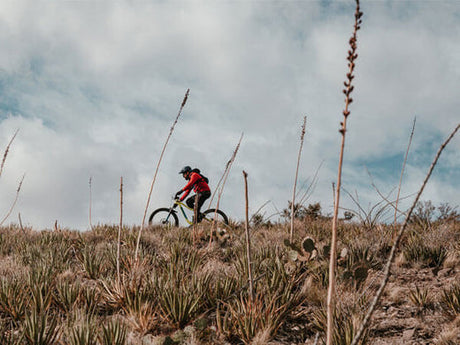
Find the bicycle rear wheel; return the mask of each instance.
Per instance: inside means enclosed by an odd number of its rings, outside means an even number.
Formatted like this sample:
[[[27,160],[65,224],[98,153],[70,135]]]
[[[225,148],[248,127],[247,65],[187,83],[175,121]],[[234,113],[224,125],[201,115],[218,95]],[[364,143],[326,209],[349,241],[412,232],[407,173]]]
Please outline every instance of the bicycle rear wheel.
[[[217,223],[221,223],[227,225],[229,224],[228,218],[224,212],[218,209],[209,209],[203,212],[205,219],[211,222],[215,221],[213,220],[215,219]]]
[[[171,227],[175,226],[179,226],[179,221],[177,216],[175,212],[167,208],[159,208],[152,213],[149,218],[149,225],[154,226]]]

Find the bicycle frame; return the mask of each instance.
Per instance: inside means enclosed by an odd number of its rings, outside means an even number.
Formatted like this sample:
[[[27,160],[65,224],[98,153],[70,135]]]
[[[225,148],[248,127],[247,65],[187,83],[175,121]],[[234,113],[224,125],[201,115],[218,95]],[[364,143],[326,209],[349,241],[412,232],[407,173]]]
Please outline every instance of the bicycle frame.
[[[175,209],[176,206],[179,206],[181,212],[184,217],[186,222],[190,225],[194,224],[193,223],[193,221],[188,218],[184,208],[189,210],[193,212],[194,214],[194,208],[191,208],[183,202],[179,200],[175,200],[173,205],[170,209],[170,213],[174,212],[178,213],[177,212]],[[209,221],[210,220],[205,217],[205,218],[202,219],[205,220]],[[168,218],[167,216],[166,221],[168,220],[169,216],[168,214]]]
[[[186,204],[179,200],[175,200],[175,201],[172,208],[174,208],[175,205],[178,205],[180,209],[182,214],[184,217],[186,221],[189,225],[192,225],[194,223],[190,220],[189,220],[184,210],[184,208],[185,208],[192,211],[193,213],[194,209],[189,207]]]

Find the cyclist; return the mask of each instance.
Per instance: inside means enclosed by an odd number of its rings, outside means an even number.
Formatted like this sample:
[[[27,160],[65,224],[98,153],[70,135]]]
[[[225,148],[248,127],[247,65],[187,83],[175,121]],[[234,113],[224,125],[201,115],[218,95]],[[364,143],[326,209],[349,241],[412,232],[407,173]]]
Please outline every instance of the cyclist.
[[[192,189],[197,193],[186,200],[186,204],[191,208],[194,208],[196,195],[198,197],[197,206],[197,210],[198,218],[197,222],[201,221],[203,216],[200,212],[200,210],[206,199],[207,199],[211,196],[211,192],[208,184],[205,177],[200,174],[198,169],[193,169],[189,166],[184,166],[180,172],[179,172],[188,182],[185,187],[178,191],[175,196],[177,199],[184,192],[185,192],[180,199],[181,202],[186,198]]]

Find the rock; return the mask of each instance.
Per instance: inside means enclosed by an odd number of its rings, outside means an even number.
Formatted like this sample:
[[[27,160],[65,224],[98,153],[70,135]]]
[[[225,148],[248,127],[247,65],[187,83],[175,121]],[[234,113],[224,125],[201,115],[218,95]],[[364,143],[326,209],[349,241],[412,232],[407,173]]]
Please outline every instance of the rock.
[[[208,322],[206,318],[199,318],[194,322],[194,326],[199,330],[201,331],[205,329],[208,325]]]
[[[407,341],[413,338],[413,337],[415,333],[415,328],[411,328],[413,329],[409,329],[404,331],[402,336],[403,340]]]
[[[186,326],[183,331],[184,331],[184,333],[188,336],[186,337],[190,337],[196,332],[196,328],[194,326],[188,325],[190,326]]]
[[[185,341],[187,337],[187,335],[184,331],[180,330],[178,330],[171,337],[174,342],[175,343],[179,343]]]
[[[154,345],[175,345],[175,343],[168,335],[167,337],[161,336],[158,336],[154,337],[150,337],[152,338],[144,337],[143,340],[143,344]]]
[[[437,274],[438,277],[448,277],[452,272],[452,268],[444,268],[446,269],[439,270]]]

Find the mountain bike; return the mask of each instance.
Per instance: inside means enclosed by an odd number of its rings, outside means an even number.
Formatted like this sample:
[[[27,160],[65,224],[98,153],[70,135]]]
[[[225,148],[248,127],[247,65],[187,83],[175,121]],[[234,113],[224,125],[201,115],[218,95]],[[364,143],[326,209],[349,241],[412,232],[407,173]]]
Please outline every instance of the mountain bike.
[[[178,207],[186,221],[189,225],[193,225],[193,217],[189,218],[184,210],[188,209],[193,215],[194,209],[190,207],[178,199],[174,199],[172,206],[168,208],[159,208],[152,212],[149,218],[149,225],[154,225],[168,227],[179,226],[179,222],[178,211],[175,209]],[[201,222],[207,222],[211,223],[215,221],[218,223],[228,225],[228,218],[224,212],[218,209],[209,209],[201,213]]]

